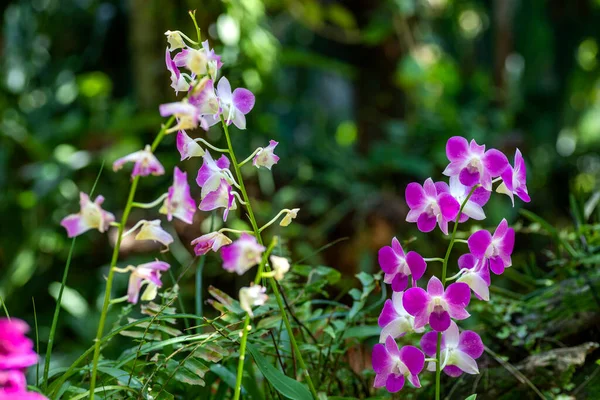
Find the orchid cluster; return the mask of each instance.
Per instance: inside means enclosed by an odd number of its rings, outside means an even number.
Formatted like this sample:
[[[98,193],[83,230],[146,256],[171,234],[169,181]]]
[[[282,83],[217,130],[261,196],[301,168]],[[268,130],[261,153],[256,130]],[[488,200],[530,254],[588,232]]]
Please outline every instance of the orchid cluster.
[[[101,337],[108,304],[126,300],[133,304],[154,299],[162,285],[161,274],[170,268],[168,263],[156,260],[119,269],[116,264],[122,238],[135,233],[134,239],[160,243],[166,252],[174,239],[164,227],[162,219],[140,220],[124,233],[130,209],[134,207],[149,209],[160,206],[158,212],[171,221],[175,218],[186,224],[193,224],[196,211],[222,210],[222,218],[225,223],[231,212],[242,206],[246,208],[253,231],[242,231],[226,228],[204,234],[191,242],[197,257],[212,251],[220,253],[224,270],[242,275],[254,266],[259,265],[254,285],[241,289],[239,295],[241,307],[247,316],[243,334],[247,334],[249,318],[253,317],[252,308],[263,304],[267,300],[266,289],[258,284],[262,278],[282,279],[291,266],[285,258],[273,256],[268,260],[269,252],[262,243],[261,233],[265,228],[278,221],[281,226],[288,226],[298,213],[298,209],[284,209],[259,229],[239,169],[251,160],[254,167],[271,169],[280,159],[274,152],[278,143],[272,139],[265,148],[259,147],[245,160],[238,163],[234,154],[228,130],[231,124],[242,130],[246,129],[246,116],[254,107],[255,97],[250,90],[243,88],[233,90],[227,77],[219,77],[223,63],[207,41],[194,41],[179,31],[167,31],[165,35],[168,43],[165,53],[166,69],[170,75],[171,85],[176,94],[186,93],[182,100],[159,105],[160,116],[170,117],[153,143],[113,162],[113,170],[118,171],[133,162],[131,192],[120,223],[115,223],[115,215],[102,209],[103,197],[99,195],[93,203],[87,194],[81,192],[80,211],[64,218],[62,222],[69,237],[75,237],[91,229],[105,232],[112,226],[119,227],[98,334],[97,343]],[[200,187],[200,198],[195,200],[191,193],[187,173],[174,166],[172,184],[165,193],[152,202],[140,203],[132,201],[138,182],[141,178],[164,175],[165,169],[154,153],[163,136],[176,132],[176,145],[181,161],[197,157],[202,157],[202,166],[197,172],[195,183]],[[187,133],[199,127],[205,130],[220,122],[227,138],[227,149],[218,148],[201,137],[194,138]],[[110,300],[110,287],[114,273],[129,273],[129,287],[126,297]],[[93,394],[96,367],[100,349],[95,347],[91,389]],[[239,235],[237,240],[228,237],[227,233]],[[244,359],[243,350],[239,360]]]
[[[0,400],[42,400],[47,398],[36,392],[31,392],[27,391],[27,384],[25,374],[25,369],[38,363],[38,356],[34,350],[34,346],[33,341],[24,335],[29,331],[29,326],[24,321],[17,319],[0,318]]]
[[[458,258],[458,272],[452,277],[446,277],[446,270],[453,245],[460,240],[454,238],[459,224],[471,219],[482,220],[486,218],[483,207],[489,199],[495,182],[500,182],[495,192],[509,195],[514,207],[514,196],[526,202],[530,201],[526,184],[526,168],[522,155],[517,148],[513,166],[503,153],[495,149],[486,150],[485,145],[479,145],[472,139],[470,143],[464,137],[452,137],[447,141],[446,154],[450,162],[443,172],[450,182],[434,182],[430,177],[423,183],[410,183],[406,188],[405,195],[409,211],[405,221],[416,223],[421,232],[431,232],[437,225],[443,234],[448,235],[449,222],[454,222],[448,249],[444,258],[425,258],[413,251],[405,252],[398,240],[394,237],[391,245],[380,248],[378,256],[379,264],[384,273],[384,282],[392,285],[392,299],[386,301],[377,323],[382,328],[379,343],[373,348],[372,363],[376,375],[374,387],[385,387],[390,393],[402,390],[406,379],[415,387],[420,387],[419,375],[427,365],[427,369],[436,372],[436,398],[439,398],[440,374],[442,370],[449,376],[456,377],[464,373],[479,374],[477,359],[483,354],[484,346],[480,336],[473,331],[460,329],[456,322],[467,319],[470,315],[467,309],[473,292],[478,300],[489,301],[490,271],[498,276],[512,265],[511,257],[516,234],[504,218],[492,234],[486,230],[476,231],[465,241],[469,251]],[[433,275],[428,281],[425,289],[417,285],[431,261],[443,262],[441,279]],[[399,349],[395,340],[409,333],[424,333],[420,341],[420,349],[414,346],[405,346]],[[447,281],[456,281],[446,286]]]

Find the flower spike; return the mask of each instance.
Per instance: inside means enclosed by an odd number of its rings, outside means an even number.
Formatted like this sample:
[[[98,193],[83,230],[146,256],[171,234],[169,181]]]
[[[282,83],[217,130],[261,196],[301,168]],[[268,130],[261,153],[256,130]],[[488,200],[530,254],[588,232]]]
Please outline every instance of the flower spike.
[[[121,169],[125,163],[134,162],[134,167],[131,176],[133,178],[137,176],[147,176],[151,174],[155,176],[163,175],[165,171],[162,165],[154,155],[152,152],[150,145],[146,145],[144,149],[130,154],[117,160],[113,164],[113,171],[117,171]]]
[[[162,214],[166,214],[169,221],[170,221],[175,217],[188,224],[192,224],[194,215],[196,211],[196,204],[190,193],[190,187],[187,180],[187,173],[182,171],[177,167],[174,168],[174,178],[173,185],[169,187],[167,197],[164,202],[162,208],[158,211]]]

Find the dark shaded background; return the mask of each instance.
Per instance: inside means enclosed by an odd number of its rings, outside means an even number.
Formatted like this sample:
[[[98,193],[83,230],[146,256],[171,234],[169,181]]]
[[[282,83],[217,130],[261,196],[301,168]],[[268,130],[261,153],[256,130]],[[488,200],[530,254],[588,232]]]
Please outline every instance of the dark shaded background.
[[[440,177],[446,161],[443,145],[450,136],[461,135],[514,155],[515,146],[522,150],[528,166],[528,187],[534,201],[526,207],[560,227],[572,225],[568,193],[583,201],[600,188],[600,70],[598,63],[600,0],[526,0],[466,1],[453,0],[301,1],[292,0],[172,1],[32,0],[3,3],[0,100],[0,292],[14,315],[32,318],[31,296],[35,295],[41,338],[47,337],[54,304],[52,282],[59,282],[70,244],[59,224],[61,218],[77,209],[78,191],[89,191],[103,162],[107,162],[96,190],[107,198],[105,208],[119,215],[129,187],[128,175],[109,170],[113,160],[150,142],[161,124],[157,106],[174,98],[164,66],[164,30],[194,31],[186,10],[196,9],[202,32],[223,57],[225,72],[234,86],[245,86],[257,94],[257,105],[248,117],[248,131],[234,133],[236,150],[243,155],[275,138],[281,160],[271,173],[247,169],[251,196],[257,198],[258,219],[265,222],[281,208],[301,207],[299,221],[286,229],[292,260],[307,256],[338,238],[349,238],[309,259],[338,268],[349,277],[360,270],[376,272],[376,250],[392,238],[426,237],[405,221],[404,187],[409,181]],[[58,346],[64,353],[92,340],[113,237],[91,232],[77,239],[67,295],[73,305],[65,314],[58,336],[70,339]],[[523,233],[517,235],[514,271],[494,282],[509,291],[526,292],[521,274],[532,269],[539,280],[552,270],[546,266],[548,240]],[[168,257],[178,275],[192,260],[188,243],[210,224],[199,212],[194,226],[172,225],[179,239]],[[505,217],[512,222],[522,219],[505,196],[493,196],[486,209],[489,227]],[[247,280],[222,274],[216,257],[207,257],[206,281],[230,291]],[[151,201],[166,190],[172,177],[168,175],[140,182],[139,201]],[[148,258],[147,249],[125,242],[121,262],[134,264]],[[179,161],[172,136],[157,151],[168,171]],[[427,256],[441,255],[446,242],[430,237],[413,245]],[[191,309],[193,302],[192,273],[181,282],[183,297]],[[201,164],[197,159],[183,163],[192,178]],[[135,211],[130,221],[153,216],[145,211]],[[210,141],[219,141],[219,130],[207,134]],[[117,281],[116,290],[124,293],[126,281]]]

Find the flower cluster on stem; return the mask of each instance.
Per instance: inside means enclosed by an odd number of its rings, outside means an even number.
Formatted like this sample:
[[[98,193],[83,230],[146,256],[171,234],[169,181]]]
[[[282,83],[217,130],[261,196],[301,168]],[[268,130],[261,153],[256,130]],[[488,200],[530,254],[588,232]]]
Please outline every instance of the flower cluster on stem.
[[[456,240],[457,226],[469,219],[482,220],[486,218],[483,207],[490,198],[494,183],[499,182],[496,192],[508,195],[514,207],[514,196],[526,202],[530,201],[526,184],[526,167],[521,153],[517,148],[513,167],[502,152],[479,145],[474,141],[457,136],[449,139],[446,146],[446,154],[450,162],[442,173],[449,178],[448,182],[435,182],[430,177],[422,184],[414,182],[406,187],[405,195],[409,210],[406,221],[415,223],[421,232],[432,232],[437,225],[443,234],[451,236],[445,257],[424,258],[414,251],[405,252],[398,240],[393,238],[391,246],[385,246],[379,250],[379,264],[384,273],[384,282],[392,285],[392,299],[386,301],[378,321],[381,330],[380,341],[373,349],[373,368],[376,374],[374,387],[384,387],[390,392],[397,392],[403,388],[407,379],[414,387],[420,387],[419,375],[425,367],[425,356],[430,357],[427,369],[436,373],[435,399],[441,399],[441,371],[452,377],[479,373],[477,361],[485,349],[482,340],[476,332],[460,329],[456,322],[469,318],[468,308],[472,291],[478,300],[489,301],[490,271],[498,276],[512,265],[511,255],[514,247],[515,233],[504,218],[492,234],[486,230],[480,230],[472,234],[467,241],[469,251],[458,258],[458,273],[447,279],[449,259]],[[442,261],[442,270],[439,278],[434,274],[428,281],[425,288],[418,286],[430,261]],[[410,345],[399,348],[395,340],[408,333],[423,333],[418,348]],[[450,234],[449,222],[455,223]],[[448,280],[457,281],[447,285]]]

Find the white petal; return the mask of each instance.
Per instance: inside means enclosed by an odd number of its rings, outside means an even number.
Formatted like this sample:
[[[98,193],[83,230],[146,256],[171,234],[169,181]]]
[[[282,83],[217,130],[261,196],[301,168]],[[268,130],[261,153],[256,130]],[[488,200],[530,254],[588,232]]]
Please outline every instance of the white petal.
[[[459,350],[455,350],[451,357],[452,362],[449,362],[448,365],[454,365],[456,366],[466,373],[471,374],[479,374],[478,367],[476,361],[472,357],[465,353]]]
[[[463,213],[469,217],[474,219],[477,220],[482,220],[486,217],[482,207],[472,201],[468,201],[464,208],[463,209]]]

